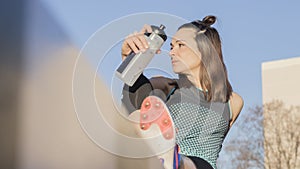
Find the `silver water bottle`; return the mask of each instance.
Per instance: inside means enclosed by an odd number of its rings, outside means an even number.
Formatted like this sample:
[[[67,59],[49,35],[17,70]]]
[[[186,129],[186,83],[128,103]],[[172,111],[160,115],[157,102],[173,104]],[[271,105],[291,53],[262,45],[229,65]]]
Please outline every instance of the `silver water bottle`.
[[[158,49],[160,49],[164,42],[166,41],[167,37],[164,31],[165,27],[164,25],[160,25],[160,27],[154,26],[152,24],[152,33],[145,33],[145,37],[148,43],[149,47],[145,52],[140,52],[136,54],[133,52],[130,53],[117,69],[115,73],[118,78],[119,78],[125,83],[130,86],[131,86],[135,83],[138,78],[142,73],[146,67],[150,62]]]

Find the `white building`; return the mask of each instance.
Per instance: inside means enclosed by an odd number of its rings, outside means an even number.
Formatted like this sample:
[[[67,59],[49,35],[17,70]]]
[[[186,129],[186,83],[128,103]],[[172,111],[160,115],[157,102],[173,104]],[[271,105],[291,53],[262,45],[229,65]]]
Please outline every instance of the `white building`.
[[[300,140],[300,108],[296,109],[290,109],[290,106],[300,106],[300,57],[262,63],[262,85],[264,109],[264,153],[265,167],[266,169],[289,168],[300,168],[300,148],[299,144]],[[283,105],[275,104],[265,104],[273,101],[274,100],[282,101]]]
[[[263,103],[267,103],[274,99],[278,99],[284,102],[289,105],[300,105],[300,57],[295,57],[297,58],[292,58],[288,59],[266,62],[262,63],[262,83]]]

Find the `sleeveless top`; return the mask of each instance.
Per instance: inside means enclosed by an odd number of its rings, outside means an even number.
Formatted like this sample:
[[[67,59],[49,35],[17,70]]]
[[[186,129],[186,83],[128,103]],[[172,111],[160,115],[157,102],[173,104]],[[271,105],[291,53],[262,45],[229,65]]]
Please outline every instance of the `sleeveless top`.
[[[201,158],[208,162],[214,169],[216,169],[216,162],[222,146],[225,137],[229,129],[229,122],[231,118],[231,113],[229,103],[207,102],[202,91],[194,86],[185,78],[180,78],[176,80],[178,85],[171,91],[167,97],[163,97],[159,95],[165,101],[174,122],[176,129],[176,142],[179,147],[179,154],[187,156],[192,156]],[[123,101],[126,101],[126,96],[130,98],[132,105],[132,101],[137,101],[137,98],[141,99],[141,94],[144,98],[147,94],[152,95],[158,95],[157,92],[151,93],[152,88],[149,89],[149,85],[144,76],[136,83],[140,85],[134,85],[133,87],[129,87],[125,85],[123,93]],[[133,107],[138,109],[139,103],[135,102]],[[129,93],[125,91],[130,91]]]

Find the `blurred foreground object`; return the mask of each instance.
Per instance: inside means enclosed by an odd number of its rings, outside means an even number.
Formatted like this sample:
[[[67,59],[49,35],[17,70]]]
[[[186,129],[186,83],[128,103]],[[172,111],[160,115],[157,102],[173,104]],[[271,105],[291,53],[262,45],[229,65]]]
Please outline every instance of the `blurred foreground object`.
[[[124,158],[112,154],[102,149],[93,142],[87,135],[81,127],[74,108],[72,93],[72,79],[75,62],[80,50],[76,48],[56,21],[44,7],[41,1],[27,0],[23,1],[19,0],[13,0],[1,5],[1,61],[0,74],[1,79],[0,90],[1,94],[0,143],[0,168],[11,169],[61,169],[104,168],[108,169],[131,168],[159,168],[159,163],[155,158],[141,159]],[[101,80],[96,77],[96,81],[97,91],[105,91],[97,94],[99,102],[106,98],[111,97],[107,88]],[[87,61],[81,64],[85,73],[96,72]],[[112,145],[118,144],[122,145],[122,140],[115,140],[111,139]],[[110,113],[112,103],[108,103],[108,107],[102,107]]]

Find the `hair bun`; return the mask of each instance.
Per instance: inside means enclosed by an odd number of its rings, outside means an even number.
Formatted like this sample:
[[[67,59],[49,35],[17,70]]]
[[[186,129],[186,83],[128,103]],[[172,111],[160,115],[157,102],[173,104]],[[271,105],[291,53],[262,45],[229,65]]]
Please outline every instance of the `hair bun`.
[[[207,26],[210,26],[214,24],[217,18],[216,17],[212,15],[209,15],[207,16],[202,19],[202,23]]]

